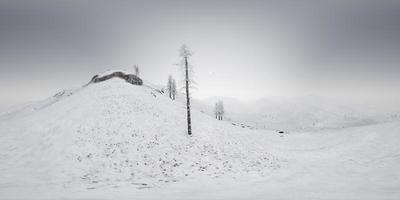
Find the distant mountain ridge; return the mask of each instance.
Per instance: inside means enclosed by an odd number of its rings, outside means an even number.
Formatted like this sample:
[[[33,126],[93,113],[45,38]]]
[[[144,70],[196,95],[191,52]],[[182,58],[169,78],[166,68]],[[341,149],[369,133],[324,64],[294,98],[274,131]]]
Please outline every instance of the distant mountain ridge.
[[[349,127],[375,124],[383,122],[400,121],[400,112],[389,112],[385,111],[375,112],[365,109],[356,108],[349,105],[343,105],[332,100],[325,98],[312,95],[308,96],[293,98],[267,98],[251,101],[242,101],[229,97],[212,97],[201,101],[196,105],[211,115],[213,106],[218,100],[222,100],[224,103],[226,115],[225,119],[237,123],[242,123],[254,128],[261,129],[268,129],[292,131],[308,131],[326,129],[344,128]]]

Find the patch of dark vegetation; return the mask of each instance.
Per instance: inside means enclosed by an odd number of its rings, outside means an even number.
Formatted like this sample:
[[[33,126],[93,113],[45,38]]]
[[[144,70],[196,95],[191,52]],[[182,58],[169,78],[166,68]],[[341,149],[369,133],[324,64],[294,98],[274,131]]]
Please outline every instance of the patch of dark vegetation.
[[[103,76],[96,75],[91,79],[90,83],[96,83],[108,80],[112,78],[119,78],[123,79],[127,82],[134,85],[143,85],[143,81],[137,76],[133,74],[126,74],[122,72],[117,72],[119,71]]]

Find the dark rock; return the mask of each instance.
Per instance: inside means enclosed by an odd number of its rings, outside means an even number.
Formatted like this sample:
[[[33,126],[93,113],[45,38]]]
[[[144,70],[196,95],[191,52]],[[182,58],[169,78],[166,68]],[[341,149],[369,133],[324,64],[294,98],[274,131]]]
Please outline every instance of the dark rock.
[[[143,85],[143,81],[137,76],[133,74],[126,74],[122,72],[112,72],[114,73],[100,77],[99,75],[95,75],[91,80],[90,83],[96,83],[108,80],[115,77],[123,79],[129,83],[135,85]]]

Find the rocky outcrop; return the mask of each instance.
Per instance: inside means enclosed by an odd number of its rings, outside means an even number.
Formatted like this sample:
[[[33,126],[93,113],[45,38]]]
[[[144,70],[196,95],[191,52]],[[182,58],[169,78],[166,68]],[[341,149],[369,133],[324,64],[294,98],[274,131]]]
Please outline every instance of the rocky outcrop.
[[[102,76],[97,75],[92,78],[90,82],[91,83],[96,83],[108,80],[112,78],[119,78],[123,79],[127,82],[134,85],[143,85],[143,81],[137,76],[133,74],[126,74],[122,72],[118,71]]]

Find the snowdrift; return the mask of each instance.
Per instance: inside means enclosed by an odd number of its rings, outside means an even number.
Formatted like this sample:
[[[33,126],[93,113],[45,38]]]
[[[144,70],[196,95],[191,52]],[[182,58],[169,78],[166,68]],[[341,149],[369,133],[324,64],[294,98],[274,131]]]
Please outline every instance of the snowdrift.
[[[244,174],[253,174],[263,176],[280,167],[276,158],[264,150],[264,146],[255,144],[249,140],[249,136],[229,123],[218,121],[209,116],[193,110],[193,136],[186,136],[186,118],[184,105],[177,101],[172,101],[151,87],[131,85],[120,79],[111,79],[106,81],[88,85],[84,88],[62,92],[42,102],[36,103],[17,111],[0,116],[0,185],[43,185],[50,184],[61,187],[83,186],[89,189],[101,187],[117,187],[122,184],[128,184],[139,188],[156,186],[168,182],[175,182],[197,176],[203,176],[211,178],[240,176]]]

